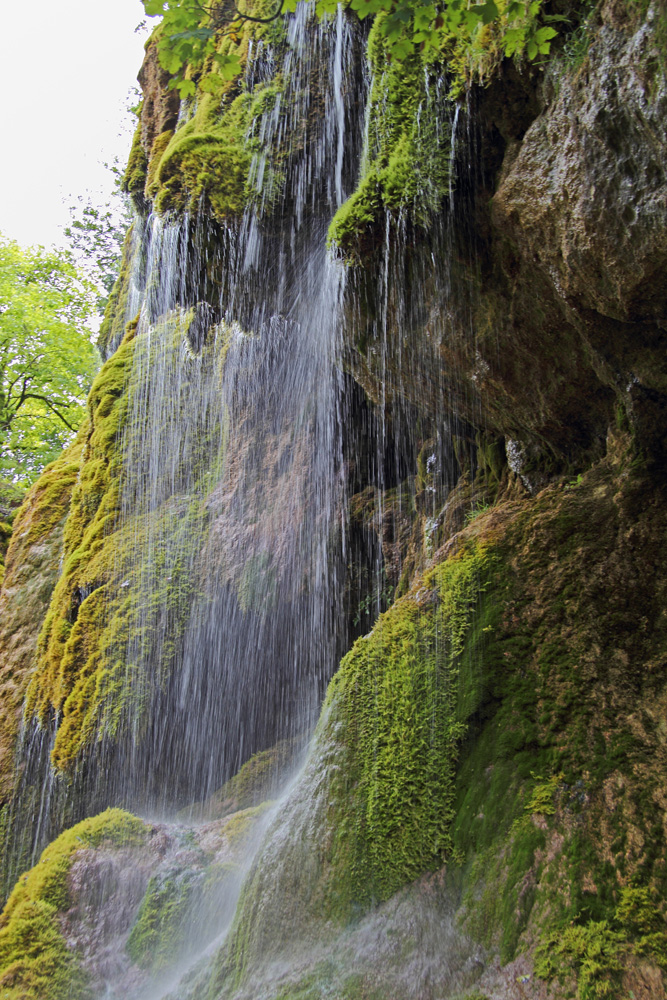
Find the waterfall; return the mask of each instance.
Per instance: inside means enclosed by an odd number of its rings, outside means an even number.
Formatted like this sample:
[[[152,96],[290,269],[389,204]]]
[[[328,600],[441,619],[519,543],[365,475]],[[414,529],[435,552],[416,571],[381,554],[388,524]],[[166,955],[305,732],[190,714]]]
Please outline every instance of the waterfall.
[[[246,141],[252,152],[248,204],[241,218],[215,222],[202,204],[196,211],[136,219],[125,320],[132,321],[131,352],[117,468],[113,469],[115,505],[103,526],[112,565],[106,565],[100,601],[105,664],[96,685],[101,695],[84,723],[68,702],[46,729],[27,716],[19,755],[26,762],[13,808],[16,816],[38,816],[38,825],[15,823],[6,854],[27,863],[65,824],[115,803],[157,816],[204,801],[253,754],[281,741],[296,753],[312,728],[327,684],[347,643],[343,604],[337,600],[346,544],[341,355],[342,306],[347,271],[326,252],[329,219],[356,182],[362,133],[354,112],[367,87],[360,57],[363,36],[346,17],[318,21],[312,4],[304,3],[284,23],[284,39],[278,51],[262,40],[251,47],[244,83],[246,93],[263,93],[277,73],[285,85],[252,121]],[[96,735],[63,779],[49,762],[92,725]],[[182,106],[178,127],[185,127],[196,108]]]
[[[148,532],[134,543],[141,575],[135,586],[140,594],[159,594],[161,576],[169,579],[171,615],[162,607],[159,621],[149,604],[122,654],[130,675],[134,755],[122,764],[120,799],[161,808],[204,800],[254,753],[283,739],[301,741],[310,729],[344,643],[341,609],[334,600],[344,540],[341,423],[340,330],[345,271],[326,254],[326,226],[333,210],[354,178],[356,137],[345,132],[354,86],[342,87],[353,75],[353,32],[341,15],[331,23],[318,24],[305,3],[287,23],[288,44],[278,70],[288,83],[254,127],[258,141],[249,175],[254,194],[239,225],[213,226],[203,217],[148,220],[133,283],[145,289],[138,326],[130,406],[125,430],[121,519]],[[268,73],[276,74],[274,53],[260,45],[247,65],[246,87],[258,87]],[[303,150],[298,149],[299,131],[313,110],[315,72],[324,102],[323,120]],[[269,151],[278,145],[288,163],[280,194],[291,212],[275,211],[275,177],[270,180]]]
[[[284,878],[299,884],[301,859],[315,869],[311,854],[289,854],[290,831],[313,830],[326,811],[326,786],[319,774],[336,760],[325,744],[313,750],[291,794],[264,816],[233,874],[210,891],[211,866],[179,858],[180,826],[164,830],[165,819],[193,823],[208,815],[232,776],[255,754],[279,746],[282,779],[298,772],[329,681],[352,639],[370,628],[443,537],[439,515],[460,470],[454,440],[465,435],[442,356],[452,324],[448,311],[457,215],[467,196],[455,197],[459,111],[448,101],[446,81],[423,74],[411,142],[425,153],[414,165],[418,181],[414,202],[383,208],[383,241],[367,270],[351,271],[326,248],[329,223],[375,158],[383,108],[363,67],[361,29],[342,14],[319,22],[310,3],[285,20],[286,43],[279,53],[262,41],[250,49],[244,87],[251,94],[279,75],[285,84],[253,119],[245,139],[251,151],[247,206],[240,218],[215,218],[204,201],[185,211],[152,214],[135,222],[125,336],[109,346],[127,361],[112,510],[104,527],[105,544],[113,554],[104,579],[78,595],[77,616],[91,598],[100,602],[104,667],[96,681],[99,700],[68,699],[49,729],[27,719],[23,752],[28,761],[15,807],[17,817],[40,803],[37,828],[16,833],[15,856],[33,855],[65,825],[110,805],[120,805],[152,820],[169,846],[154,887],[157,897],[174,877],[188,897],[189,931],[174,955],[186,966],[200,954],[205,983],[231,921],[245,871],[258,881],[252,862],[265,828],[264,873],[273,857],[281,871],[267,895],[269,920]],[[93,970],[107,996],[147,996],[147,980],[114,982],[123,959]],[[413,509],[425,520],[426,545],[403,565],[404,537]],[[150,989],[161,998],[180,976],[172,969],[166,979],[156,971]],[[225,837],[223,827],[188,834],[197,844]],[[183,105],[176,128],[186,128],[197,106]],[[424,315],[424,286],[441,311]],[[53,771],[49,759],[70,765],[66,778]],[[209,916],[205,932],[195,917],[198,907]],[[421,468],[415,485],[411,464],[416,454]],[[125,953],[121,934],[108,949]],[[415,246],[415,219],[419,220],[422,245]],[[350,506],[360,514],[348,525]]]

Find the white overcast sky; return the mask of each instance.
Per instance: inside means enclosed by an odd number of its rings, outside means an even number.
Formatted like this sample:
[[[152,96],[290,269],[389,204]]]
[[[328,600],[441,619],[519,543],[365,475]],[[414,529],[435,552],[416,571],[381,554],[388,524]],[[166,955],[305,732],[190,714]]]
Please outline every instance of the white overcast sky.
[[[118,156],[124,162],[128,154],[133,125],[126,108],[137,101],[127,99],[141,64],[146,33],[135,34],[134,29],[145,18],[140,0],[34,0],[4,5],[0,30],[0,78],[4,84],[0,160],[0,232],[24,245],[60,245],[63,241],[61,230],[70,218],[67,206],[89,193],[94,203],[104,203],[113,188],[112,179],[102,164]]]

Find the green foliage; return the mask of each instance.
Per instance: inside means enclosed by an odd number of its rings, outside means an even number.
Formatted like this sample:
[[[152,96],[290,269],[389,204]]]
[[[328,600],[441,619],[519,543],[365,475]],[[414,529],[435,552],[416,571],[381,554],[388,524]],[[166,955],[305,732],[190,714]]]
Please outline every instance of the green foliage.
[[[70,950],[61,932],[58,918],[71,904],[68,882],[68,874],[77,852],[81,849],[103,845],[122,846],[144,842],[148,829],[142,821],[118,809],[110,809],[100,815],[83,821],[65,832],[44,850],[38,864],[19,879],[0,917],[0,995],[7,1000],[90,1000],[92,994],[87,985],[87,977],[81,968],[74,952]]]
[[[282,11],[279,0],[278,7],[267,7],[263,1],[245,0],[242,12],[234,4],[220,3],[206,6],[194,0],[142,0],[146,14],[151,17],[162,16],[158,39],[159,62],[171,77],[170,87],[177,89],[181,98],[193,96],[197,89],[190,73],[200,70],[208,63],[208,71],[201,82],[202,91],[217,94],[229,82],[239,75],[243,67],[242,54],[233,47],[240,39],[246,24],[270,24]],[[233,45],[220,46],[221,38],[228,39]]]
[[[556,34],[555,17],[542,17],[542,0],[482,0],[471,4],[468,0],[447,0],[431,3],[420,0],[350,0],[348,7],[361,19],[381,15],[381,33],[390,59],[399,63],[419,53],[426,62],[444,62],[456,52],[458,63],[466,53],[467,66],[456,66],[461,82],[465,80],[466,70],[476,73],[481,66],[480,53],[489,46],[500,58],[523,55],[532,61],[549,53],[551,42]],[[227,82],[240,72],[242,63],[236,52],[218,50],[218,41],[223,35],[234,40],[247,22],[269,23],[281,15],[295,10],[297,0],[279,0],[259,14],[248,1],[234,4],[218,2],[206,7],[195,0],[143,0],[146,15],[163,17],[158,44],[160,62],[170,75],[181,97],[193,96],[197,87],[189,74],[202,68],[208,60],[213,59],[216,71],[206,77],[208,86],[216,86],[215,75]],[[316,11],[320,17],[336,13],[337,0],[317,0]]]
[[[557,979],[562,983],[572,974],[576,975],[578,1000],[603,1000],[617,998],[623,966],[619,959],[619,952],[623,943],[623,936],[611,928],[605,920],[581,925],[572,925],[559,931],[542,942],[536,951],[535,970],[536,975],[547,980]]]
[[[123,246],[131,221],[131,214],[125,204],[118,198],[98,207],[91,200],[85,201],[79,197],[77,206],[70,206],[71,223],[64,231],[73,255],[79,262],[82,271],[97,289],[96,306],[98,314],[103,315],[111,292],[119,273]]]
[[[525,811],[531,814],[540,814],[546,816],[554,815],[556,811],[554,799],[559,784],[562,780],[564,776],[561,774],[554,776],[547,781],[536,785],[532,790],[531,796],[525,807]],[[542,778],[533,774],[532,776],[537,780],[542,782]]]
[[[85,414],[84,399],[98,365],[98,355],[91,343],[88,325],[94,308],[94,289],[76,270],[69,255],[58,254],[39,248],[23,249],[16,243],[0,237],[0,477],[8,486],[0,486],[2,493],[11,492],[13,484],[27,485],[36,479],[44,466],[55,458],[72,438]]]

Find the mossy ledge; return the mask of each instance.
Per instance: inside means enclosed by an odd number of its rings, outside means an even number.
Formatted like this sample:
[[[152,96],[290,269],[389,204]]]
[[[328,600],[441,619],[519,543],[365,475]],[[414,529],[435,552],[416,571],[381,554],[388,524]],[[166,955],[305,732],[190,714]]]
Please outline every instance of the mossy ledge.
[[[400,213],[409,216],[410,226],[424,226],[449,190],[451,130],[444,99],[446,94],[438,89],[437,78],[430,78],[430,70],[419,55],[410,56],[402,63],[391,62],[387,43],[381,31],[382,14],[375,21],[369,35],[367,51],[372,75],[372,85],[369,97],[367,145],[357,189],[336,213],[330,224],[328,240],[336,254],[354,262],[360,261],[384,242],[387,217],[396,220]]]
[[[100,815],[83,821],[65,832],[44,850],[37,865],[19,879],[0,917],[0,992],[4,1000],[92,1000],[93,995],[76,953],[69,946],[62,932],[59,919],[71,904],[68,874],[78,851],[103,845],[114,847],[133,846],[145,842],[149,829],[142,821],[119,809],[110,809]]]
[[[204,210],[214,220],[223,224],[239,218],[256,193],[250,177],[253,154],[257,146],[256,135],[262,115],[270,108],[283,88],[279,76],[270,82],[260,82],[248,90],[241,77],[228,82],[217,76],[214,62],[210,60],[196,71],[187,70],[197,88],[194,99],[183,106],[179,121],[166,120],[158,133],[143,121],[139,125],[125,179],[125,184],[142,211],[150,201],[158,213],[195,214]],[[218,44],[218,54],[234,53],[245,70],[253,48],[268,41],[279,48],[285,37],[282,22],[267,24],[246,22],[233,39],[223,34]],[[271,205],[281,183],[280,163],[284,151],[277,149],[265,169],[263,206]],[[256,0],[248,5],[248,13],[257,17],[269,16],[274,10],[265,0]],[[155,60],[153,46],[148,44],[147,61]],[[152,106],[149,100],[145,115],[150,116]],[[268,187],[276,189],[267,198]],[[211,79],[218,83],[217,87],[211,86]]]
[[[11,525],[7,527],[11,534],[7,551],[3,587],[0,597],[0,642],[3,652],[3,673],[0,688],[3,709],[0,719],[0,801],[6,801],[15,782],[14,759],[25,691],[34,667],[38,633],[44,620],[58,575],[58,566],[62,545],[64,524],[79,474],[87,429],[85,424],[75,440],[56,461],[48,465],[28,492]]]

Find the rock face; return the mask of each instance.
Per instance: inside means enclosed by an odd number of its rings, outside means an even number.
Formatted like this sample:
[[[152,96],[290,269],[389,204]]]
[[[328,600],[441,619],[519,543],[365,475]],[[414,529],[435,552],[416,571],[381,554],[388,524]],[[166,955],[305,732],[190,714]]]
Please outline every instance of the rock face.
[[[0,918],[0,981],[7,997],[47,996],[54,1000],[89,1000],[101,995],[120,998],[145,996],[155,981],[167,983],[198,956],[200,949],[222,933],[231,920],[247,860],[270,814],[266,806],[240,811],[194,829],[183,825],[147,824],[118,809],[111,809],[68,830],[45,849],[37,865],[19,880]]]
[[[650,20],[630,34],[614,17],[612,4],[602,11],[603,22],[580,69],[553,82],[557,92],[549,107],[529,128],[504,172],[493,200],[494,225],[520,244],[523,253],[548,275],[558,293],[579,311],[591,310],[621,322],[663,321],[665,312],[664,287],[655,277],[665,267],[667,195],[664,159],[667,137],[665,122],[666,84],[659,70]]]
[[[656,461],[663,461],[665,416],[664,318],[667,306],[664,284],[658,277],[664,270],[667,250],[667,181],[664,168],[667,139],[665,116],[667,93],[652,30],[658,11],[635,31],[618,22],[617,5],[607,4],[602,11],[602,24],[591,45],[584,64],[576,73],[555,79],[556,96],[508,154],[492,204],[493,229],[520,248],[523,281],[528,282],[530,268],[537,285],[546,279],[560,302],[565,323],[575,322],[588,368],[592,369],[601,385],[609,388],[637,425],[644,449],[654,450]]]
[[[237,42],[251,89],[234,84],[178,114],[150,48],[141,78],[147,98],[126,183],[142,213],[152,204],[184,216],[161,230],[162,263],[185,261],[184,274],[141,267],[156,251],[139,219],[107,321],[109,350],[124,337],[93,388],[82,453],[47,471],[17,518],[2,596],[5,663],[4,795],[10,799],[17,712],[29,679],[27,710],[53,742],[52,763],[72,775],[75,804],[105,805],[122,783],[97,778],[110,759],[131,771],[146,747],[167,755],[157,779],[174,778],[174,803],[189,806],[182,779],[195,756],[185,691],[206,735],[206,760],[214,760],[234,715],[210,714],[230,645],[211,643],[205,610],[233,602],[236,645],[286,678],[293,668],[284,658],[296,618],[337,632],[347,653],[332,680],[305,767],[289,788],[243,885],[231,931],[182,978],[163,982],[148,957],[184,948],[179,889],[206,883],[209,861],[183,855],[174,885],[161,877],[176,842],[137,861],[141,894],[122,880],[123,857],[90,844],[70,869],[81,911],[61,914],[66,966],[75,954],[99,986],[120,974],[105,962],[104,928],[123,912],[125,989],[143,990],[149,970],[158,996],[220,1000],[381,1000],[664,998],[667,963],[667,549],[667,371],[666,367],[667,143],[663,5],[606,0],[589,14],[542,71],[507,65],[458,110],[417,58],[400,74],[370,34],[371,87],[359,70],[360,31],[342,18],[321,30],[303,16],[270,37],[246,34]],[[194,809],[198,817],[214,817],[273,793],[300,734],[293,733]],[[326,364],[301,367],[311,340],[294,350],[306,300],[321,303],[309,338],[340,314],[336,392],[321,395]],[[334,252],[348,257],[345,278],[325,300],[324,233],[329,221]],[[137,480],[153,483],[141,518],[118,484],[130,452]],[[357,153],[362,102],[369,101],[365,155],[352,192],[355,164],[337,141],[349,129]],[[331,538],[346,496],[345,532],[339,548],[307,549],[311,537]],[[138,447],[159,425],[170,428],[170,453]],[[283,630],[253,632],[252,621],[279,607]],[[311,440],[331,444],[336,461],[307,464]],[[199,847],[222,836],[226,818],[192,834]],[[307,506],[334,481],[344,485],[329,508]],[[75,478],[60,571],[53,555]],[[177,704],[182,727],[161,728],[159,709]],[[104,881],[115,884],[113,904],[82,885]],[[316,412],[328,434],[297,438]],[[192,686],[197,657],[216,683]],[[307,603],[319,587],[323,560],[328,574],[324,603]],[[40,503],[54,481],[62,485],[53,508]],[[216,398],[227,391],[230,405],[212,420]],[[38,648],[28,622],[46,618]],[[205,624],[186,632],[193,606]],[[172,383],[157,377],[168,354]],[[292,57],[297,35],[309,58]],[[307,384],[303,409],[290,406]],[[142,302],[140,325],[126,323]],[[256,303],[272,316],[264,327]]]
[[[3,707],[0,723],[0,796],[5,802],[11,790],[15,748],[25,690],[33,669],[39,630],[47,612],[52,592],[58,577],[58,568],[63,536],[63,527],[80,467],[82,446],[80,438],[59,460],[48,467],[39,481],[30,492],[14,522],[11,544],[7,552],[5,574],[0,599],[0,645],[3,655],[1,698]]]

